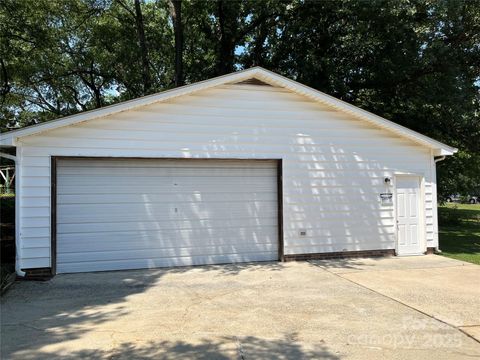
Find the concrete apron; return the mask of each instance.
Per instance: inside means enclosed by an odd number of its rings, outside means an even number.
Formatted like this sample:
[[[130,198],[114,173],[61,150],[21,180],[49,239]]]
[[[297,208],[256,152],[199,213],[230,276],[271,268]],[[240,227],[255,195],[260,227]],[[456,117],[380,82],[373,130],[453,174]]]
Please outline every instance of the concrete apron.
[[[2,300],[2,340],[1,345],[2,359],[43,359],[88,357],[94,359],[140,358],[189,359],[286,359],[313,358],[340,359],[427,358],[446,359],[480,357],[480,344],[454,326],[435,319],[426,310],[417,310],[413,303],[431,302],[434,290],[420,286],[417,281],[429,284],[428,275],[443,268],[443,291],[462,306],[471,306],[466,314],[480,313],[478,305],[469,301],[475,294],[463,292],[456,296],[458,284],[452,285],[444,279],[452,275],[456,281],[460,268],[473,277],[478,276],[477,267],[444,261],[444,257],[417,257],[418,264],[406,258],[390,259],[249,264],[61,275],[48,282],[18,282]],[[403,274],[412,278],[409,283],[392,281],[391,277],[402,279]],[[410,304],[394,297],[409,294]],[[377,284],[365,282],[369,279],[383,278]]]
[[[480,342],[480,266],[469,263],[434,255],[420,257],[400,257],[338,261],[331,263],[327,261],[317,261],[317,265],[330,272],[355,283],[422,312],[435,319],[455,327],[476,339]]]

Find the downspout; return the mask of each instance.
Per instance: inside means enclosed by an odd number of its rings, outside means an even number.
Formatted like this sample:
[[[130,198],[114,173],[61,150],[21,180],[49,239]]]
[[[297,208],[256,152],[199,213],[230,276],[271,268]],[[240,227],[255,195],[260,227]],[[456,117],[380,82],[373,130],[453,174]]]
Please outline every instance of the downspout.
[[[434,157],[434,161],[435,163],[445,160],[446,156],[444,155],[445,156],[440,156]]]
[[[20,240],[19,219],[20,204],[19,197],[19,162],[17,156],[12,155],[0,152],[0,157],[6,158],[15,162],[15,170],[16,174],[15,189],[15,249],[16,255],[15,268],[17,276],[25,277],[26,273],[20,269],[18,258],[18,256],[20,249],[20,243],[19,245]]]

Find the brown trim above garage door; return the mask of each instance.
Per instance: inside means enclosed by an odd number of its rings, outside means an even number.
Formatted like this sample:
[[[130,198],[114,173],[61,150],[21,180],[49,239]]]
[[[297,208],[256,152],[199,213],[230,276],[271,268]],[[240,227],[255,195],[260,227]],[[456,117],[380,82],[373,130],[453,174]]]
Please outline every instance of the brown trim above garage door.
[[[285,261],[284,256],[284,242],[283,219],[283,160],[277,160],[277,198],[278,216],[277,214],[278,226],[278,259],[280,261]]]
[[[277,164],[277,204],[278,212],[277,216],[278,226],[278,261],[284,261],[284,246],[283,223],[283,166],[282,159],[278,159],[224,158],[184,158],[162,157],[102,157],[80,156],[51,156],[51,267],[50,271],[52,276],[56,275],[57,261],[57,166],[58,160],[80,159],[103,160],[130,160],[134,159],[145,160],[175,160],[179,161],[183,160],[188,161],[268,161],[275,161]]]
[[[56,273],[57,253],[57,233],[56,235],[57,227],[57,157],[51,157],[51,274],[53,277]]]

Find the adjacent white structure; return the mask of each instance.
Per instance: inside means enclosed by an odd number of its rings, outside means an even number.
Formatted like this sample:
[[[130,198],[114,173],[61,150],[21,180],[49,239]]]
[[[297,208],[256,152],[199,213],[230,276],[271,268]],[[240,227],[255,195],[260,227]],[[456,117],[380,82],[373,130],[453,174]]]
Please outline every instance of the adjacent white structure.
[[[369,255],[380,254],[417,255],[438,247],[435,162],[455,153],[456,149],[272,72],[257,67],[161,93],[2,134],[0,140],[1,147],[16,147],[17,183],[17,271],[20,275],[46,269],[54,273],[143,268],[151,267],[311,258],[333,255]]]

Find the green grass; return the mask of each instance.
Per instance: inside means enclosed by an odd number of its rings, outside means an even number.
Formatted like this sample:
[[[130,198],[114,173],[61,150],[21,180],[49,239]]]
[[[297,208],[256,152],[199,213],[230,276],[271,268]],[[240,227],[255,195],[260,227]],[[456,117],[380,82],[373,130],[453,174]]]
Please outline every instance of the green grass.
[[[480,204],[449,204],[439,208],[439,226],[440,248],[444,256],[480,265]]]

